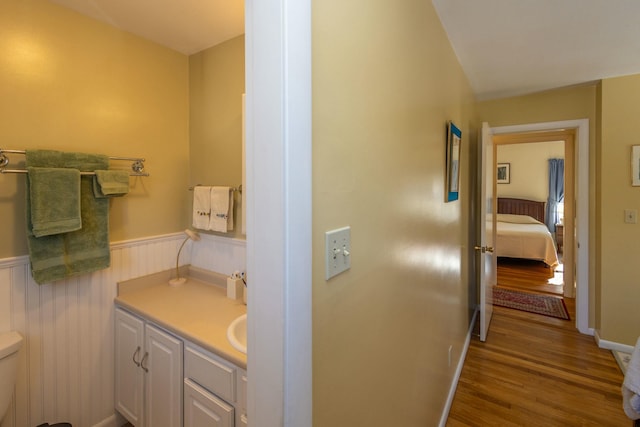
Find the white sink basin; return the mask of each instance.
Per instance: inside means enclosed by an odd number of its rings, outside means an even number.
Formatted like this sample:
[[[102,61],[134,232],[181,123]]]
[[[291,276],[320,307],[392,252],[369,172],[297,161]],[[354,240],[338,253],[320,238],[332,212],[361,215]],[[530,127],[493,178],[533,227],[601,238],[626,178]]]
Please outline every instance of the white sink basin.
[[[247,314],[243,314],[234,320],[229,326],[227,330],[227,336],[228,340],[233,347],[237,350],[245,354],[246,354],[247,350]]]

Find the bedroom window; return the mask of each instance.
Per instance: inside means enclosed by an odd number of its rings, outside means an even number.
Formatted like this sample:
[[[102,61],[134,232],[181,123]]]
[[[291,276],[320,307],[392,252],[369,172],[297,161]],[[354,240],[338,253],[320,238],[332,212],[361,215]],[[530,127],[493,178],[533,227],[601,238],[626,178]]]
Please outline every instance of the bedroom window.
[[[564,222],[564,201],[560,201],[562,202],[557,203],[556,207],[557,217],[557,221],[559,224],[563,224]]]

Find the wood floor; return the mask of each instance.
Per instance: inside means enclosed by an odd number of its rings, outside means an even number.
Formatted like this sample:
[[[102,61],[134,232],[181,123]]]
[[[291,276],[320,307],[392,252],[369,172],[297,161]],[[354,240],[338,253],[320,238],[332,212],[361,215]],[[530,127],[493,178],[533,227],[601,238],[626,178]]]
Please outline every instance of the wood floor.
[[[580,334],[575,328],[574,320],[568,321],[495,306],[486,343],[480,342],[477,335],[473,335],[446,426],[470,426],[632,426],[633,422],[626,417],[622,409],[621,388],[623,376],[611,352],[597,347],[593,337]],[[575,320],[575,302],[571,299],[565,299],[571,317]]]
[[[497,279],[498,287],[502,287],[531,292],[559,295],[563,295],[563,282],[562,265],[555,271],[547,266],[543,262],[519,259],[500,258],[498,263],[497,272]]]

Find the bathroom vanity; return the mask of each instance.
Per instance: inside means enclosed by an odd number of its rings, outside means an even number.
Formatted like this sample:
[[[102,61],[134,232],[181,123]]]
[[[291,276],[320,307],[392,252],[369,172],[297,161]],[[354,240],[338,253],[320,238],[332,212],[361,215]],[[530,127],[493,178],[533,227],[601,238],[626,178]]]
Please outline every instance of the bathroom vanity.
[[[226,297],[225,276],[191,268],[187,282],[174,288],[168,285],[171,272],[165,272],[119,283],[115,314],[115,403],[117,411],[136,427],[155,426],[189,427],[210,426],[246,426],[246,355],[232,347],[226,336],[227,328],[233,320],[247,311],[241,300],[233,300]]]

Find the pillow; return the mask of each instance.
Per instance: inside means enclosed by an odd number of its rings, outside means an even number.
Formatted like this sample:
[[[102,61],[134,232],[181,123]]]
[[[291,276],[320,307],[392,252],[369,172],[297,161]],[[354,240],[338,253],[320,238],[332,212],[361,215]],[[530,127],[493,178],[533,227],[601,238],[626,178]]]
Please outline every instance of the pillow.
[[[497,221],[502,222],[512,223],[527,224],[543,224],[532,217],[527,215],[503,214],[496,214]]]

